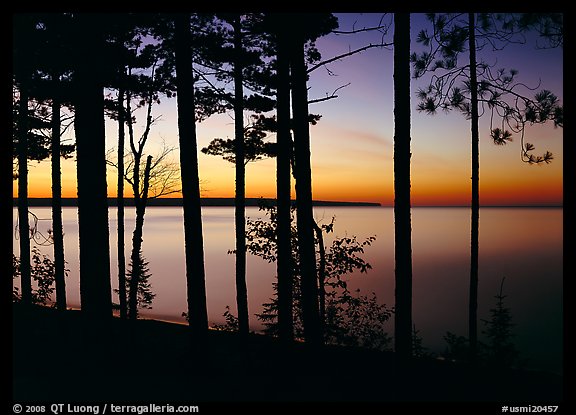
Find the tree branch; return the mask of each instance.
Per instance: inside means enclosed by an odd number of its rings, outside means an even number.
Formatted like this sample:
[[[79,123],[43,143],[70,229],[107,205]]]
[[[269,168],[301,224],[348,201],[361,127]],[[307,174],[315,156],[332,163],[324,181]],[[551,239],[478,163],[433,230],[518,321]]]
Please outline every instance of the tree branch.
[[[329,95],[325,96],[327,97],[310,100],[309,99],[308,104],[310,104],[317,103],[327,101],[333,99],[338,98],[338,95],[335,93],[342,89],[349,86],[351,84],[350,82],[337,88],[333,91],[331,95]]]
[[[379,48],[385,47],[389,47],[393,45],[391,41],[390,43],[370,44],[365,46],[334,57],[328,59],[320,62],[316,64],[307,70],[307,73],[310,73],[315,70],[327,64],[343,59],[343,58],[357,54],[372,48],[381,47]]]

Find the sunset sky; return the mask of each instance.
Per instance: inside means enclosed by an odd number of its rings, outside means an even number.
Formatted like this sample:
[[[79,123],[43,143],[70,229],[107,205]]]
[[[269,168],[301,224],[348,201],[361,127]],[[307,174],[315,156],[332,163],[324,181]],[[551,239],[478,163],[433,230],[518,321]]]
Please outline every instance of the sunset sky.
[[[393,205],[393,50],[389,48],[371,50],[329,65],[334,77],[321,67],[310,75],[309,99],[324,97],[343,84],[351,84],[338,92],[339,98],[310,106],[310,112],[322,114],[322,118],[316,126],[311,126],[313,187],[313,197],[318,200],[367,201]],[[423,80],[412,80],[412,202],[413,206],[430,205],[468,205],[470,200],[470,123],[460,113],[430,115],[416,111],[417,101],[414,93],[430,79],[427,75]],[[563,130],[549,125],[527,128],[525,141],[535,144],[537,155],[551,150],[555,158],[551,164],[532,166],[520,160],[520,136],[515,136],[514,141],[506,146],[494,146],[489,136],[490,117],[487,112],[480,121],[480,196],[482,205],[561,205],[562,201]],[[537,49],[532,38],[527,44],[510,46],[500,53],[485,49],[478,56],[498,67],[519,69],[518,80],[530,86],[549,89],[563,99],[563,49]],[[199,165],[204,197],[234,197],[234,166],[218,157],[199,154]],[[152,127],[149,150],[153,156],[161,140],[175,147],[178,142],[176,100],[164,98],[162,104],[153,108],[154,115],[161,115],[161,120]],[[247,165],[246,197],[275,197],[275,160],[269,159]],[[318,40],[317,46],[325,59],[370,42],[379,42],[380,34],[365,34],[356,36],[330,35]],[[198,125],[199,148],[205,147],[214,137],[233,138],[234,126],[230,113],[213,117]],[[29,197],[51,197],[49,162],[29,162]],[[356,20],[356,28],[377,23],[382,14],[338,14],[341,30],[350,29]],[[63,197],[76,197],[75,158],[62,161]],[[422,15],[412,15],[412,48],[416,50],[420,47],[415,41],[417,32],[427,24]],[[116,147],[117,128],[114,122],[107,121],[107,149]],[[116,172],[110,168],[108,179],[108,196],[116,196]],[[394,29],[390,29],[384,41],[391,42]],[[142,116],[136,130],[142,129]],[[392,23],[390,14],[385,21]],[[15,181],[13,195],[17,195]],[[74,139],[71,131],[67,138]]]

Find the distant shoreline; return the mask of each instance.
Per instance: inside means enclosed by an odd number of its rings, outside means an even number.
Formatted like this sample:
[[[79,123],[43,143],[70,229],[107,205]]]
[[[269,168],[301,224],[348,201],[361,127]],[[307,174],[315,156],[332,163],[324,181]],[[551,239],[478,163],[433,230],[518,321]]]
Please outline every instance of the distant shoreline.
[[[360,202],[330,201],[314,200],[313,205],[319,207],[380,207],[393,208],[393,205],[385,205],[375,202]],[[201,205],[205,207],[234,207],[234,198],[201,198]],[[147,206],[179,207],[182,206],[182,198],[163,198],[159,199],[150,199]],[[481,208],[563,208],[562,204],[557,205],[482,205]],[[261,201],[265,201],[268,205],[275,205],[276,200],[271,198],[246,198],[246,207],[258,207]],[[29,198],[29,206],[34,207],[51,207],[51,198]],[[470,205],[413,205],[412,208],[470,208]],[[62,207],[77,207],[77,198],[62,198]],[[108,205],[111,207],[117,207],[117,198],[108,198]],[[130,207],[134,206],[133,198],[125,198],[125,206]],[[13,197],[13,208],[18,206],[18,199]],[[295,204],[294,199],[291,204]]]
[[[317,200],[312,202],[314,206],[355,207],[380,207],[381,203],[369,202],[355,202],[333,201],[323,201]],[[234,198],[201,198],[201,205],[207,207],[234,207]],[[148,200],[148,206],[182,207],[182,198],[160,198],[158,199],[152,199]],[[259,206],[262,201],[270,205],[275,205],[277,200],[269,198],[246,198],[246,206],[252,207]],[[29,206],[36,207],[51,207],[51,198],[28,198]],[[78,206],[78,202],[77,198],[62,198],[62,206],[67,207],[74,207]],[[108,206],[113,207],[117,206],[117,198],[108,198]],[[125,198],[125,206],[134,206],[134,202],[133,198]],[[13,197],[13,205],[15,208],[18,204],[18,199]],[[292,204],[296,203],[293,199]]]

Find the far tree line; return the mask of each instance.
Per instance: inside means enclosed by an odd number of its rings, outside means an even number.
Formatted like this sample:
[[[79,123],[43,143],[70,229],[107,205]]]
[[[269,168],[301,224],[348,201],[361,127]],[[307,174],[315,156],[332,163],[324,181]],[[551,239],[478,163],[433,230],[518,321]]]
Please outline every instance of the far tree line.
[[[76,152],[80,269],[81,312],[96,322],[112,317],[112,302],[106,168],[109,163],[117,168],[118,204],[118,303],[121,318],[137,319],[140,287],[146,287],[146,262],[142,253],[142,232],[148,199],[177,192],[182,192],[187,292],[187,317],[193,339],[202,339],[208,328],[198,151],[221,156],[235,164],[235,280],[239,335],[248,335],[250,326],[246,277],[247,234],[245,208],[245,171],[247,163],[266,157],[276,158],[275,260],[277,267],[277,336],[287,343],[295,339],[294,304],[294,277],[299,277],[301,322],[304,341],[315,347],[326,342],[325,290],[323,282],[323,263],[318,263],[316,247],[319,226],[313,218],[310,126],[320,121],[321,116],[310,112],[310,105],[337,97],[336,91],[319,100],[308,96],[310,72],[372,48],[394,47],[394,168],[395,268],[394,349],[403,358],[413,354],[410,170],[411,150],[411,79],[428,77],[430,86],[416,91],[419,110],[433,115],[439,109],[460,111],[471,121],[471,244],[469,322],[470,359],[475,359],[477,339],[477,316],[479,197],[479,116],[488,112],[494,121],[488,133],[496,145],[506,144],[514,134],[521,134],[521,159],[529,164],[551,163],[553,154],[534,155],[534,145],[523,141],[526,127],[548,121],[563,127],[563,106],[551,91],[525,88],[516,69],[496,69],[479,58],[477,51],[487,48],[499,50],[512,43],[526,43],[526,34],[537,34],[541,47],[564,47],[562,14],[491,13],[427,14],[427,25],[411,44],[411,18],[409,13],[394,13],[393,22],[383,19],[375,26],[342,30],[333,13],[213,13],[141,14],[32,13],[13,15],[13,156],[17,165],[12,174],[18,181],[19,270],[22,304],[33,303],[27,167],[29,160],[51,159],[52,183],[52,229],[57,309],[67,309],[62,218],[60,158]],[[179,147],[148,155],[146,143],[156,120],[153,106],[175,96],[177,102]],[[332,33],[349,36],[370,31],[382,33],[382,40],[334,57],[323,57],[316,46],[317,39]],[[198,149],[196,125],[214,114],[232,112],[234,119],[234,140],[216,138],[205,149]],[[137,210],[128,271],[124,254],[124,184],[130,185]],[[118,132],[115,158],[106,150],[105,117],[117,122]],[[293,178],[296,191],[296,241],[293,237],[290,192]],[[63,133],[73,125],[75,144],[62,142]],[[144,114],[142,135],[135,134],[136,116]],[[178,151],[179,165],[167,164],[167,154]],[[393,27],[393,39],[384,40]]]

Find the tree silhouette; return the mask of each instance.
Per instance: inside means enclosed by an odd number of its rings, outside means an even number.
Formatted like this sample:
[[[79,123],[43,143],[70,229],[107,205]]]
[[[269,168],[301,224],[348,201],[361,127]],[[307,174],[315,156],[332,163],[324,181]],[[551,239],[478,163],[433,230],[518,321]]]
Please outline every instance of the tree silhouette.
[[[38,247],[34,246],[31,251],[31,277],[38,288],[32,290],[31,303],[47,306],[52,302],[52,296],[55,290],[56,268],[55,263],[47,256],[41,253]],[[12,265],[13,273],[13,279],[21,277],[20,259],[13,255],[13,261]],[[16,286],[13,289],[13,301],[21,301],[21,297]],[[68,273],[68,269],[64,269],[66,277]],[[59,307],[57,303],[53,303],[53,305]]]
[[[348,287],[348,279],[353,272],[367,273],[371,269],[371,265],[363,259],[364,249],[371,245],[376,237],[369,237],[361,241],[356,236],[350,237],[335,238],[326,250],[322,243],[322,238],[316,233],[315,244],[319,247],[315,260],[324,271],[324,287],[326,291],[324,320],[322,324],[324,328],[324,341],[329,344],[336,344],[387,350],[390,342],[385,326],[392,314],[391,310],[378,302],[374,293],[370,296],[362,295],[359,290],[352,292]],[[268,262],[277,262],[279,250],[278,241],[278,216],[276,207],[261,206],[268,219],[248,219],[247,248],[250,253]],[[301,303],[302,299],[302,274],[299,265],[298,232],[294,219],[295,210],[291,209],[291,237],[292,243],[293,285],[292,289],[294,299],[291,310],[296,338],[304,339],[305,333]],[[264,332],[275,337],[280,335],[278,282],[273,283],[274,296],[264,305],[264,311],[257,316],[265,326]],[[334,220],[330,224],[320,227],[320,233],[333,232]]]
[[[235,270],[239,333],[246,334],[249,330],[249,319],[246,280],[245,215],[245,166],[248,162],[261,158],[269,144],[265,144],[262,140],[266,135],[260,127],[258,132],[255,123],[250,127],[244,127],[244,111],[249,110],[258,113],[271,110],[273,101],[261,95],[270,89],[267,76],[263,74],[266,63],[261,59],[262,43],[261,34],[258,27],[262,18],[259,14],[222,13],[217,15],[218,20],[213,23],[214,40],[219,44],[209,55],[210,62],[203,61],[202,64],[207,68],[210,75],[197,71],[201,78],[208,83],[212,94],[222,102],[223,107],[230,107],[234,114],[234,140],[215,139],[202,151],[207,154],[221,155],[227,160],[235,163]],[[233,92],[227,92],[225,88],[217,87],[207,78],[214,75],[218,81],[230,81],[233,85]],[[252,91],[252,95],[244,97],[244,90]],[[243,160],[237,164],[235,160]],[[208,92],[205,88],[204,93]]]
[[[102,62],[104,58],[104,37],[101,16],[87,14],[77,14],[74,23],[78,34],[83,40],[82,44],[77,44],[74,79],[75,130],[77,147],[78,217],[80,245],[80,289],[82,310],[88,315],[99,318],[111,316],[110,258],[106,174],[104,115],[104,100],[103,89],[105,76],[103,72]]]
[[[198,171],[198,162],[195,117],[190,115],[195,113],[194,79],[193,75],[191,27],[190,14],[179,14],[174,16],[174,51],[176,67],[176,76],[180,161],[184,215],[184,224],[186,267],[189,326],[194,334],[201,335],[208,329],[206,298],[203,241],[200,196],[200,185]]]
[[[19,179],[19,207],[19,228],[22,257],[22,283],[24,303],[28,301],[30,294],[28,279],[29,250],[31,231],[28,221],[27,194],[27,160],[40,161],[52,157],[52,219],[51,240],[54,244],[57,302],[60,309],[66,309],[66,297],[64,273],[64,256],[61,211],[60,157],[69,157],[74,150],[74,145],[61,145],[61,132],[69,128],[71,116],[65,116],[63,129],[60,111],[62,104],[69,106],[68,89],[70,68],[69,61],[65,56],[70,46],[62,39],[65,37],[61,23],[67,19],[60,15],[31,14],[26,16],[15,16],[14,71],[14,95],[13,99],[14,125],[14,154],[18,162],[18,173],[13,176]]]
[[[300,20],[300,25],[294,29],[293,34],[290,38],[288,48],[290,59],[292,108],[294,139],[294,173],[296,180],[296,196],[299,254],[300,261],[302,298],[302,307],[305,337],[306,341],[312,345],[320,345],[322,341],[321,323],[319,315],[318,292],[314,240],[314,223],[312,201],[312,190],[310,156],[310,141],[307,84],[307,72],[305,47],[308,42],[312,42],[310,49],[316,52],[313,41],[320,36],[328,33],[337,26],[337,19],[331,14],[294,14],[291,18]]]
[[[125,248],[125,228],[124,219],[125,215],[124,196],[124,178],[125,126],[126,120],[124,103],[125,91],[121,85],[118,91],[118,162],[117,189],[117,239],[118,273],[120,318],[124,319],[128,316],[127,293],[126,289]],[[125,69],[123,66],[119,72],[123,75]]]
[[[496,300],[496,306],[490,309],[490,320],[482,320],[485,325],[484,333],[488,340],[486,357],[489,363],[498,367],[509,367],[516,363],[518,359],[519,353],[512,341],[513,334],[511,329],[514,325],[512,322],[512,316],[510,308],[505,305],[504,301],[507,296],[503,294],[504,278],[502,278],[499,293],[495,296]]]
[[[521,93],[520,88],[527,89],[525,85],[515,80],[519,71],[493,70],[491,66],[477,59],[476,51],[488,45],[497,51],[512,43],[524,42],[522,31],[508,19],[499,15],[469,13],[464,15],[454,14],[427,14],[434,28],[432,33],[422,29],[416,40],[427,48],[425,52],[412,54],[415,78],[421,77],[427,72],[441,72],[432,76],[429,86],[418,91],[420,102],[418,109],[434,115],[438,109],[462,111],[471,122],[472,159],[471,241],[469,305],[469,327],[470,357],[473,361],[477,353],[477,316],[479,212],[480,205],[479,188],[479,135],[478,118],[487,109],[491,116],[491,137],[496,145],[504,144],[512,138],[506,127],[521,135],[521,159],[529,164],[550,163],[553,154],[547,152],[540,156],[535,156],[530,152],[535,149],[531,143],[524,143],[524,132],[527,125],[553,120],[555,125],[563,125],[563,111],[555,95],[545,90],[536,93],[533,98]],[[458,56],[468,49],[468,62],[458,67]],[[496,129],[492,123],[501,118],[501,125]],[[460,79],[464,85],[457,84]]]
[[[289,45],[290,27],[281,14],[271,14],[271,18],[275,32],[277,50],[276,57],[276,67],[277,135],[276,184],[277,206],[277,275],[278,283],[277,287],[278,307],[278,333],[281,340],[285,342],[291,342],[294,337],[294,326],[292,309],[294,280],[293,271],[294,267],[292,253],[291,222],[291,178],[292,140],[290,124],[290,78]]]
[[[28,111],[29,89],[34,55],[32,47],[34,23],[28,15],[13,15],[13,48],[14,66],[13,70],[15,81],[18,85],[19,95],[19,109],[17,117],[17,132],[18,142],[17,146],[18,168],[18,211],[19,231],[20,261],[21,295],[23,304],[31,304],[32,298],[32,291],[30,269],[30,247],[28,213],[28,142],[29,128]]]
[[[41,58],[42,66],[46,67],[45,71],[49,76],[44,83],[47,87],[47,98],[51,98],[51,148],[52,204],[52,237],[54,244],[54,254],[56,297],[57,308],[64,311],[67,307],[65,276],[65,264],[64,239],[62,217],[62,197],[61,168],[60,157],[70,157],[70,153],[75,150],[75,145],[61,145],[62,133],[66,131],[71,124],[72,115],[63,118],[61,112],[64,107],[70,108],[70,88],[71,78],[70,63],[66,56],[70,47],[70,40],[65,40],[67,35],[65,27],[70,17],[57,14],[44,18],[47,22],[43,31],[46,41],[43,45]]]
[[[127,69],[129,64],[134,64],[132,58],[140,40],[137,29],[131,19],[116,19],[117,26],[120,30],[115,31],[112,37],[118,52],[116,56],[117,74],[116,84],[117,88],[116,117],[118,128],[117,203],[117,246],[118,268],[118,290],[120,318],[125,319],[128,315],[125,248],[125,223],[124,180],[125,170],[124,163],[127,120],[125,102],[127,95],[126,89],[128,88]]]
[[[397,354],[405,358],[411,356],[412,352],[412,257],[411,234],[410,171],[410,160],[411,156],[410,143],[411,138],[410,133],[411,116],[410,109],[410,15],[406,13],[394,13],[394,126],[395,130],[394,141],[394,187],[395,249],[395,337],[395,350]]]

